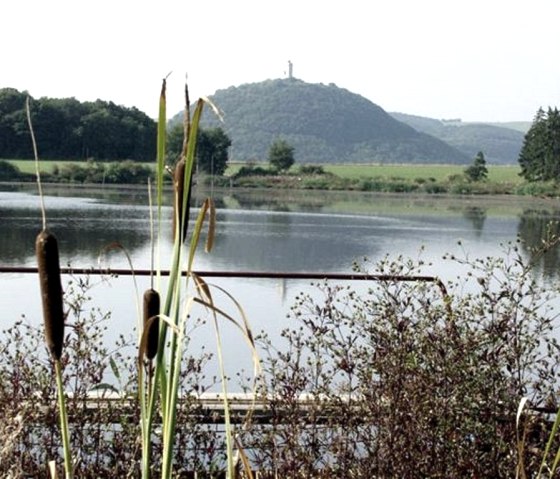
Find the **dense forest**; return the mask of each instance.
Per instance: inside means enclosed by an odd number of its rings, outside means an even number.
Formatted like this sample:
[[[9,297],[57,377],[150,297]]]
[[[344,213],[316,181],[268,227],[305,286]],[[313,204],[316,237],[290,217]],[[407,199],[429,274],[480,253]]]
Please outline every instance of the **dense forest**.
[[[136,108],[128,108],[100,100],[93,102],[80,102],[73,98],[56,99],[52,98],[31,99],[30,106],[33,122],[33,126],[41,158],[62,160],[66,159],[127,160],[146,161],[154,159],[156,148],[156,122]],[[25,106],[28,93],[11,88],[0,89],[0,158],[33,158],[33,153]]]
[[[446,121],[399,113],[390,113],[393,117],[421,132],[431,135],[444,141],[471,158],[475,156],[479,151],[483,151],[486,159],[491,164],[513,164],[517,163],[524,137],[525,132],[518,129],[483,123],[466,123],[459,120]]]
[[[271,144],[278,139],[283,139],[293,146],[297,163],[427,163],[466,164],[472,159],[442,141],[414,129],[394,119],[380,107],[363,97],[333,85],[311,84],[293,78],[272,80],[219,90],[210,97],[224,113],[224,124],[210,113],[203,118],[203,126],[221,126],[232,141],[232,159],[236,161],[265,161]],[[183,116],[180,112],[172,121],[180,121]]]

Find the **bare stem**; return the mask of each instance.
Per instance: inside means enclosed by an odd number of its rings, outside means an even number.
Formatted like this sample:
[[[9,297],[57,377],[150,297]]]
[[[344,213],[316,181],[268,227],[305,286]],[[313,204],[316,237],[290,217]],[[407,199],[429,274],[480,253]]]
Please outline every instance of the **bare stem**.
[[[31,137],[34,154],[36,171],[36,176],[38,187],[41,205],[42,220],[43,230],[47,229],[46,228],[46,213],[41,182],[39,166],[39,158],[37,146],[32,123],[30,109],[30,100],[29,95],[26,100],[26,107],[27,121],[29,126]]]
[[[62,368],[60,360],[58,358],[55,362],[55,370],[58,394],[59,410],[60,422],[63,446],[64,460],[66,476],[66,479],[73,479],[73,470],[70,445],[70,441],[67,412],[66,408],[63,382],[62,377]]]

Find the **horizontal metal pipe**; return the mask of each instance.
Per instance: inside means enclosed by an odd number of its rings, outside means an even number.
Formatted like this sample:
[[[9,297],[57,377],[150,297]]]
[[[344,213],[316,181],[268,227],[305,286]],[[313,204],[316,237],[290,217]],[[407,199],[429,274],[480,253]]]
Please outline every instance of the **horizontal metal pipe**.
[[[248,271],[193,271],[194,274],[204,277],[240,278],[285,279],[327,279],[357,281],[403,281],[436,282],[440,281],[438,277],[417,275],[387,275],[340,273],[318,272],[270,272]],[[135,270],[127,269],[106,269],[84,268],[60,268],[61,274],[96,275],[107,275],[128,276],[132,275],[143,276],[150,276],[153,271],[146,269]],[[19,273],[30,274],[38,272],[37,268],[33,267],[7,266],[0,266],[0,273]],[[161,270],[160,274],[167,277],[170,273],[170,270]],[[185,270],[182,275],[186,275]]]
[[[441,279],[435,276],[409,275],[365,274],[317,272],[282,272],[238,271],[193,271],[193,273],[201,277],[255,279],[318,280],[359,281],[402,282],[427,282],[434,283],[440,291],[444,299],[448,299],[447,289]],[[89,275],[140,276],[150,276],[154,273],[148,269],[133,270],[129,269],[107,269],[85,268],[60,268],[61,274]],[[0,266],[0,273],[16,273],[31,274],[39,272],[37,267],[5,266]],[[160,270],[161,276],[169,276],[170,270]],[[183,271],[182,275],[186,276],[187,272]]]

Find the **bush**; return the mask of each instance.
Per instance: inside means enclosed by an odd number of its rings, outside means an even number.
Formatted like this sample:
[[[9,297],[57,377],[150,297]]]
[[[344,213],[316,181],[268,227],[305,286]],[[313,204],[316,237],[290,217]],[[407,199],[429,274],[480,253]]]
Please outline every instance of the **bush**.
[[[521,185],[517,188],[515,192],[516,194],[534,196],[546,196],[551,197],[560,195],[560,188],[556,182],[533,182],[529,183],[525,183]]]
[[[0,160],[0,181],[15,181],[21,178],[22,175],[20,170],[14,165],[5,160]]]
[[[104,174],[105,174],[104,181],[106,183],[121,184],[147,184],[149,178],[153,179],[155,174],[152,169],[129,160],[116,163],[111,163],[106,166]]]
[[[445,193],[447,192],[447,188],[443,185],[436,183],[429,183],[423,185],[423,188],[426,193],[433,194],[440,194]]]
[[[462,195],[469,194],[473,193],[474,188],[472,184],[464,183],[452,183],[449,188],[449,192],[452,194],[457,194]]]
[[[283,342],[262,337],[263,348],[269,353],[265,363],[267,379],[263,392],[270,401],[272,426],[255,427],[243,440],[247,448],[256,447],[258,464],[282,477],[317,477],[317,471],[323,471],[322,477],[471,477],[488,478],[513,477],[517,466],[536,471],[548,435],[544,419],[530,413],[521,419],[528,437],[522,462],[517,455],[516,412],[522,397],[528,397],[532,406],[544,406],[556,392],[559,376],[560,352],[554,333],[554,313],[543,307],[554,299],[553,293],[537,285],[519,250],[519,244],[513,244],[505,257],[471,261],[447,258],[465,273],[466,282],[452,285],[448,295],[438,282],[390,280],[376,283],[365,292],[321,282],[313,294],[300,295],[291,315],[296,324],[282,333]],[[373,267],[357,267],[356,272],[414,276],[422,273],[422,263],[386,258]],[[302,397],[316,398],[314,402],[303,405],[297,400]]]
[[[323,175],[326,173],[322,165],[301,165],[299,168],[299,173],[303,175]]]
[[[97,183],[120,184],[146,184],[149,177],[153,178],[154,174],[153,170],[149,167],[134,162],[130,160],[126,160],[122,162],[102,163],[95,161],[89,161],[84,164],[76,164],[74,163],[62,165],[53,171],[52,175],[57,181],[72,183]]]

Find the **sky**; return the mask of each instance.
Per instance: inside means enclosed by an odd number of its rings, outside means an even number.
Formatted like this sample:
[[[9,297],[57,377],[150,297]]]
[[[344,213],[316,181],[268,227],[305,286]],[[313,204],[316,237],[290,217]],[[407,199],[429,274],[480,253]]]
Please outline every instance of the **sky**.
[[[531,121],[539,107],[560,106],[560,0],[152,0],[4,0],[0,5],[0,88],[10,87],[29,92],[32,97],[74,97],[81,101],[103,100],[140,109],[155,119],[162,78],[167,77],[168,117],[182,110],[184,103],[184,84],[187,77],[191,100],[212,94],[219,89],[288,76],[288,62],[292,61],[294,77],[309,83],[334,84],[366,98],[387,110],[440,119],[461,119],[465,121]]]

